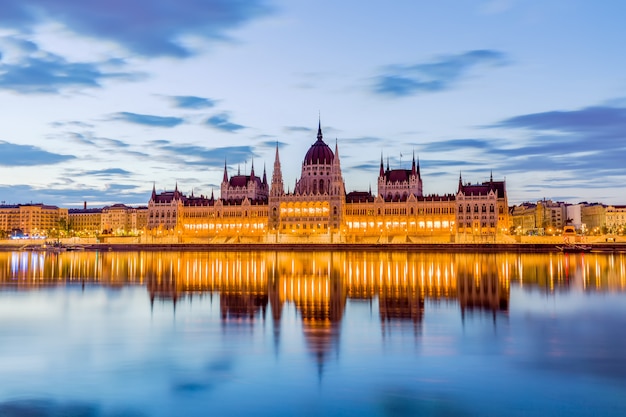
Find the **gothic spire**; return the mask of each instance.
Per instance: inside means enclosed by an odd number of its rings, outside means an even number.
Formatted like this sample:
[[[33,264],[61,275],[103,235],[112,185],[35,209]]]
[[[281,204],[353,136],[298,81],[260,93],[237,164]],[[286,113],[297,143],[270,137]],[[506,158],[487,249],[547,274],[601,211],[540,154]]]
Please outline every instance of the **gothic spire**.
[[[415,153],[413,149],[412,164],[411,175],[416,176],[417,176],[417,170],[416,166]]]
[[[459,175],[458,192],[459,192],[463,189],[462,176],[461,171]]]
[[[418,155],[417,162],[417,175],[420,179],[421,177],[420,166],[420,162],[419,157]]]
[[[224,170],[222,183],[223,182],[225,183],[228,182],[228,176],[227,169],[226,158],[224,164]]]
[[[381,150],[380,166],[379,175],[379,177],[383,177],[384,175],[384,169],[383,158],[383,154]]]
[[[153,187],[151,199],[154,201],[156,200],[156,193],[155,182],[153,182]]]
[[[317,140],[322,142],[323,138],[321,127],[321,115],[320,118],[318,120],[318,125]]]
[[[262,183],[265,185],[267,185],[266,167],[265,163],[264,162],[263,174],[262,181]]]
[[[276,144],[276,151],[274,164],[271,183],[270,190],[270,194],[273,196],[279,196],[284,194],[284,187],[281,166],[279,155],[279,151],[278,142]]]
[[[252,157],[251,166],[250,178],[251,180],[253,179],[255,174],[254,173],[254,161]]]

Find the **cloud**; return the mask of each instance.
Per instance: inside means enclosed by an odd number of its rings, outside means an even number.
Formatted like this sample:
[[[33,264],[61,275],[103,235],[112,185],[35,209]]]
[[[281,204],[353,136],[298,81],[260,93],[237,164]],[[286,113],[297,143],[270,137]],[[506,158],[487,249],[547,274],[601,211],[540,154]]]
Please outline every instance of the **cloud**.
[[[66,127],[71,126],[88,129],[94,128],[94,125],[90,124],[80,121],[56,121],[49,124],[53,127]]]
[[[132,175],[132,173],[126,170],[119,168],[109,168],[111,169],[96,170],[86,171],[82,174],[84,175],[101,176],[124,176],[126,177]]]
[[[603,137],[623,138],[626,134],[626,107],[596,106],[598,107],[589,107],[578,110],[568,111],[553,111],[523,115],[510,118],[493,125],[493,127],[499,127],[520,128],[539,131],[556,131],[570,133],[592,134]]]
[[[288,143],[275,140],[268,140],[259,143],[259,146],[271,148],[276,148],[277,145],[280,149],[288,145]]]
[[[17,204],[31,202],[50,204],[62,207],[81,205],[85,201],[91,204],[111,204],[116,203],[135,204],[147,204],[150,195],[149,188],[143,189],[140,187],[132,185],[113,185],[104,189],[96,188],[82,184],[72,183],[68,184],[50,184],[44,188],[40,188],[18,184],[6,186],[0,186],[0,196],[10,196],[10,200],[5,201],[6,204]],[[36,200],[33,200],[34,196],[36,196]]]
[[[120,120],[136,124],[152,126],[157,127],[174,127],[179,125],[183,123],[184,119],[176,117],[167,117],[151,115],[140,114],[128,112],[118,112],[113,115],[112,120]]]
[[[300,132],[304,132],[309,133],[314,131],[312,128],[300,126],[287,126],[283,128],[284,130],[285,131],[289,133]]]
[[[214,107],[216,103],[215,101],[207,98],[192,96],[172,96],[171,99],[173,100],[175,107],[189,109],[201,109]]]
[[[49,152],[31,145],[20,145],[4,141],[0,141],[0,166],[31,166],[56,164],[76,158],[75,156],[71,155],[58,154]]]
[[[131,146],[129,144],[121,140],[95,136],[90,132],[79,133],[77,132],[67,132],[66,135],[73,141],[79,144],[97,147],[101,149],[116,149],[116,150],[129,148]]]
[[[423,152],[436,152],[457,151],[461,149],[469,149],[488,150],[493,148],[492,140],[478,138],[476,139],[453,139],[427,143],[421,147]]]
[[[166,56],[182,58],[192,55],[188,40],[195,37],[213,41],[229,40],[228,32],[249,22],[270,13],[272,9],[262,0],[179,0],[175,2],[168,0],[138,0],[117,2],[113,5],[107,1],[43,0],[3,0],[0,26],[20,30],[25,33],[40,25],[53,22],[63,25],[75,33],[89,37],[108,40],[122,46],[132,53],[149,57]]]
[[[461,54],[444,56],[435,61],[419,63],[412,65],[393,65],[386,68],[384,73],[375,77],[372,90],[376,94],[393,97],[403,97],[425,93],[439,92],[453,88],[456,83],[469,74],[472,69],[479,67],[488,67],[501,66],[507,63],[506,55],[502,52],[491,50],[473,50]]]
[[[230,117],[227,113],[223,113],[212,116],[206,120],[206,124],[220,130],[227,132],[235,132],[245,128],[245,126],[237,124],[230,122]]]
[[[379,137],[369,136],[362,136],[364,137],[348,138],[338,138],[339,146],[340,153],[343,149],[341,148],[343,144],[368,144],[368,145],[380,143],[385,143],[385,140]]]
[[[143,74],[127,72],[111,71],[124,65],[119,60],[98,62],[71,62],[58,55],[41,50],[32,42],[12,37],[0,38],[0,52],[9,49],[8,53],[0,54],[0,89],[8,90],[23,94],[53,94],[67,88],[99,88],[103,80],[112,79],[128,81],[132,81],[142,78]]]
[[[249,146],[238,146],[215,148],[209,148],[193,145],[177,145],[170,144],[161,146],[160,149],[167,152],[176,157],[183,157],[184,163],[190,165],[200,165],[214,167],[218,167],[223,165],[225,161],[230,164],[242,163],[255,156],[253,147]]]
[[[577,170],[581,174],[585,172],[597,179],[598,173],[624,175],[624,161],[626,157],[626,144],[623,139],[626,135],[626,107],[595,106],[571,111],[551,111],[517,116],[503,120],[488,127],[514,129],[527,132],[528,138],[520,142],[521,146],[511,146],[507,148],[492,150],[492,154],[497,158],[506,160],[510,169],[522,171],[533,170]]]

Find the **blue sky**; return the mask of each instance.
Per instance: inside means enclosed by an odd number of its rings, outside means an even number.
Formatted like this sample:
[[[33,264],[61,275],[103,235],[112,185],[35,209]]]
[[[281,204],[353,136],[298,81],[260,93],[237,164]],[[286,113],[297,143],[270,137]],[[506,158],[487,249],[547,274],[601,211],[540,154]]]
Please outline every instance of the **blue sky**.
[[[413,151],[420,160],[425,194],[455,193],[460,172],[466,182],[485,181],[492,170],[495,179],[506,179],[511,204],[547,198],[569,202],[594,201],[626,205],[626,56],[624,52],[626,3],[616,0],[597,3],[579,0],[529,1],[501,0],[410,1],[162,0],[107,1],[41,0],[4,0],[0,6],[0,200],[7,204],[40,202],[74,208],[86,201],[93,207],[112,203],[147,204],[153,183],[159,191],[177,186],[185,193],[218,194],[225,159],[230,173],[248,172],[253,162],[256,174],[271,173],[276,143],[280,146],[284,180],[291,189],[300,173],[302,158],[315,139],[319,114],[327,144],[338,144],[347,191],[375,189],[381,153],[393,168],[408,168]]]

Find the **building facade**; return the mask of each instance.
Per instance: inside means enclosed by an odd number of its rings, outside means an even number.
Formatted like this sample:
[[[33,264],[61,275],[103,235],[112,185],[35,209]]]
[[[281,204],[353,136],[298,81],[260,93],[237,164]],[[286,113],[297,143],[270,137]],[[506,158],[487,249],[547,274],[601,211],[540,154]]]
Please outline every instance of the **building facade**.
[[[69,223],[69,234],[72,236],[96,236],[102,234],[121,236],[128,235],[137,235],[141,233],[146,229],[148,220],[148,207],[144,206],[135,207],[127,206],[123,204],[116,204],[99,208],[87,208],[86,203],[82,209],[69,209],[68,213]]]
[[[413,156],[411,169],[390,169],[388,161],[384,168],[382,156],[377,181],[378,189],[375,195],[371,190],[346,193],[337,141],[333,150],[325,143],[320,123],[316,139],[304,156],[300,175],[292,191],[285,189],[278,146],[276,150],[270,184],[264,168],[262,177],[255,176],[254,164],[249,174],[230,176],[225,164],[220,198],[204,196],[186,196],[178,190],[157,193],[154,187],[148,206],[148,228],[151,235],[174,235],[191,242],[194,238],[207,242],[309,242],[313,243],[344,242],[398,243],[437,239],[446,242],[453,241],[460,232],[466,239],[496,235],[508,230],[509,222],[505,181],[495,181],[474,185],[460,183],[456,194],[424,195],[419,161]],[[466,219],[466,204],[487,208],[485,213],[480,212],[477,219]],[[458,202],[462,200],[463,216],[457,217]],[[462,225],[461,230],[456,226],[459,221]]]
[[[509,212],[505,181],[494,181],[492,174],[489,181],[478,184],[464,184],[460,175],[456,198],[456,222],[457,234],[464,239],[470,238],[489,237],[508,232],[509,226],[508,216]]]
[[[622,233],[626,232],[626,205],[612,205],[606,207],[605,214],[607,232],[612,233]]]
[[[68,210],[55,206],[40,204],[19,204],[17,205],[4,205],[0,206],[0,230],[5,236],[14,235],[37,237],[57,236],[67,232],[68,224]]]

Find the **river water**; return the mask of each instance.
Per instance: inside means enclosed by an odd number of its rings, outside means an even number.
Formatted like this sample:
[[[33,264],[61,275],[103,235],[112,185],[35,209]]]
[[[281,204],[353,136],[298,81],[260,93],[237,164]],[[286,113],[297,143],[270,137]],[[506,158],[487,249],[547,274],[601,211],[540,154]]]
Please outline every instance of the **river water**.
[[[0,416],[447,416],[626,415],[626,254],[451,254],[388,252],[131,252],[68,252],[64,253],[0,252]]]

